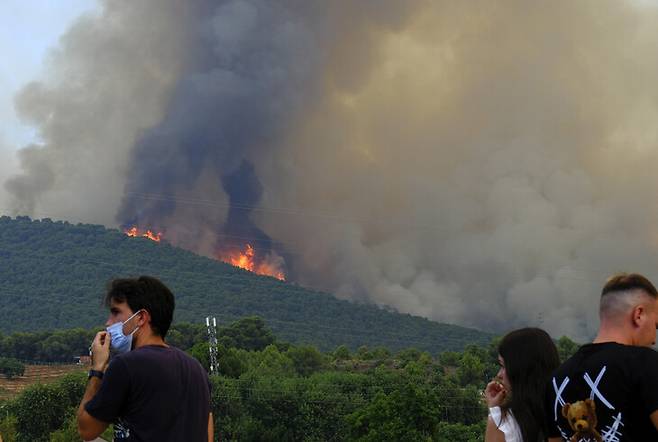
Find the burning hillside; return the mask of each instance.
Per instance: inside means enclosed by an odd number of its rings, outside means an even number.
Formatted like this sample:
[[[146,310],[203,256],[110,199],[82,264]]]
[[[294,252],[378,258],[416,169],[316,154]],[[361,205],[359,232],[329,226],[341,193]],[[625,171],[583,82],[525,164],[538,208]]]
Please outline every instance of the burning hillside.
[[[263,260],[258,258],[252,245],[246,244],[244,250],[225,254],[219,254],[217,259],[260,275],[272,276],[280,280],[285,280],[285,273],[280,269],[281,259],[271,254],[267,255]]]
[[[162,232],[155,233],[150,230],[141,231],[136,227],[134,226],[128,229],[124,229],[124,233],[128,236],[133,237],[144,237],[156,242],[160,242],[162,237]]]
[[[213,257],[218,260],[260,275],[269,276],[285,281],[285,273],[281,268],[283,264],[283,259],[274,253],[269,253],[264,256],[258,256],[252,244],[246,244],[243,249],[238,249],[230,251],[225,251],[219,252]],[[156,242],[161,242],[163,234],[161,232],[155,233],[151,230],[140,230],[137,226],[122,230],[128,237],[143,237]]]

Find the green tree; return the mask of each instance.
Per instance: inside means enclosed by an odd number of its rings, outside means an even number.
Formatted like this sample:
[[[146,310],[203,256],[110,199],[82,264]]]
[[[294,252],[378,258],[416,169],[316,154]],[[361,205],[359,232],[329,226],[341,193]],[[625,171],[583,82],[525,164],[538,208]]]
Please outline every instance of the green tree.
[[[0,357],[0,374],[4,374],[8,379],[23,375],[25,370],[25,366],[19,361],[13,358]]]
[[[9,406],[9,413],[16,417],[17,442],[38,441],[46,441],[50,440],[50,434],[65,427],[67,421],[74,415],[85,388],[86,376],[82,373],[74,373],[65,376],[57,382],[50,384],[34,384],[25,389]]]
[[[357,349],[356,353],[356,357],[360,360],[371,360],[373,359],[373,355],[369,350],[367,346],[363,345]]]
[[[387,359],[391,357],[391,353],[390,350],[385,347],[381,346],[377,346],[379,347],[374,348],[372,352],[374,358],[380,360],[382,360]]]
[[[15,401],[12,412],[16,417],[16,427],[18,434],[17,442],[31,442],[48,441],[50,433],[60,428],[66,419],[69,406],[63,390],[54,385],[35,384],[27,388]]]
[[[485,365],[478,357],[472,354],[465,353],[460,360],[459,365],[456,371],[456,378],[461,386],[466,386],[471,384],[480,385],[484,383]]]
[[[432,439],[436,442],[483,442],[486,428],[486,423],[484,420],[478,424],[467,425],[460,423],[456,423],[440,422],[435,428]]]
[[[557,347],[559,356],[561,362],[564,362],[574,354],[575,354],[578,349],[581,346],[566,336],[563,336],[557,340]]]
[[[244,375],[248,375],[252,378],[257,377],[293,377],[296,373],[293,362],[287,355],[280,352],[275,345],[269,345],[259,354],[254,367],[249,369],[249,371]]]
[[[415,348],[408,348],[398,352],[395,359],[398,359],[403,367],[407,365],[409,362],[416,361],[419,359],[422,353],[421,351]]]
[[[262,318],[255,316],[250,316],[242,319],[219,331],[219,342],[226,347],[233,347],[248,350],[259,351],[274,343],[275,339],[271,331],[266,326]]]
[[[294,367],[297,373],[302,376],[308,376],[324,368],[326,364],[325,356],[312,346],[299,346],[295,347],[292,347],[285,353],[293,362]]]
[[[334,360],[345,360],[350,359],[350,352],[347,346],[345,345],[340,345],[334,350],[333,355]]]
[[[3,442],[16,442],[17,438],[17,431],[16,427],[17,423],[17,418],[13,415],[5,414],[5,407],[8,405],[4,404],[6,405],[0,406],[0,434],[3,438]]]
[[[199,361],[204,368],[208,371],[210,370],[209,365],[210,367],[209,357],[210,359],[209,352],[209,345],[207,341],[203,341],[195,344],[188,350],[188,353]]]
[[[218,348],[218,372],[222,375],[231,378],[238,378],[249,369],[249,359],[247,351],[234,348],[226,348],[220,345]]]
[[[351,437],[359,441],[379,441],[383,440],[414,441],[429,440],[436,425],[439,421],[435,406],[439,402],[432,390],[421,385],[416,385],[409,383],[400,388],[395,390],[388,394],[381,392],[376,395],[372,402],[355,412],[347,418],[351,426]]]

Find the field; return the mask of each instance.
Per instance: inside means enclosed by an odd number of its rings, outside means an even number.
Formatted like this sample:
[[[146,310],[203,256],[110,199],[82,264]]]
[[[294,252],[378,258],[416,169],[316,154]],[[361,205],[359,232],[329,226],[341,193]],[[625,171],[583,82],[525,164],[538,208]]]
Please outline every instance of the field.
[[[8,379],[0,375],[0,399],[5,399],[13,397],[32,384],[39,383],[50,383],[60,378],[68,373],[89,370],[86,365],[71,364],[61,365],[26,365],[24,375],[19,377]]]

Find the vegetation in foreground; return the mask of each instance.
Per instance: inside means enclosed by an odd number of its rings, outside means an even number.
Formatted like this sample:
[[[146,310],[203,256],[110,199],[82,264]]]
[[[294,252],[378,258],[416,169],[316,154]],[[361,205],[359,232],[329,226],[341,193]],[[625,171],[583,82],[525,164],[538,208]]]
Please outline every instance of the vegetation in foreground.
[[[267,441],[291,440],[308,441],[371,441],[388,440],[411,441],[474,442],[483,440],[486,411],[480,393],[488,380],[497,372],[495,339],[489,346],[470,345],[461,352],[447,351],[435,355],[413,348],[392,352],[384,347],[368,348],[363,346],[354,351],[342,344],[330,352],[321,352],[311,345],[293,345],[279,341],[258,317],[247,317],[220,330],[218,372],[212,376],[212,407],[215,419],[216,440]],[[14,398],[0,403],[0,433],[6,442],[47,441],[77,441],[75,412],[87,381],[83,373],[75,373],[49,385],[34,384]],[[170,341],[193,355],[208,369],[208,347],[203,328],[189,325],[173,328]],[[568,357],[578,346],[567,338],[561,338],[557,343],[562,357]]]

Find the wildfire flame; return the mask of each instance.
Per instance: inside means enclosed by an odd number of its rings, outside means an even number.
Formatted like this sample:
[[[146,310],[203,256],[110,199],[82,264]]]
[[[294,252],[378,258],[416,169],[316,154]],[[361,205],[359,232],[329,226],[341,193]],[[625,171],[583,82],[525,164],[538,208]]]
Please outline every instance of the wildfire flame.
[[[156,242],[161,242],[162,233],[158,232],[157,234],[150,230],[143,231],[141,234],[137,227],[133,226],[132,228],[128,229],[124,229],[124,233],[128,236],[133,237],[140,237],[138,236],[144,237]]]
[[[269,254],[263,259],[257,259],[255,251],[251,244],[246,244],[244,250],[221,253],[217,256],[217,259],[224,262],[241,268],[260,275],[270,276],[285,282],[285,274],[281,269],[283,260],[275,253]],[[160,242],[162,237],[162,232],[155,233],[150,230],[141,231],[135,226],[123,231],[128,237],[144,237],[156,242]]]
[[[220,260],[227,263],[244,269],[260,275],[271,276],[283,281],[285,280],[285,274],[280,270],[276,264],[266,261],[256,264],[254,247],[250,244],[246,244],[245,249],[241,251],[229,253],[227,255],[218,257]]]

